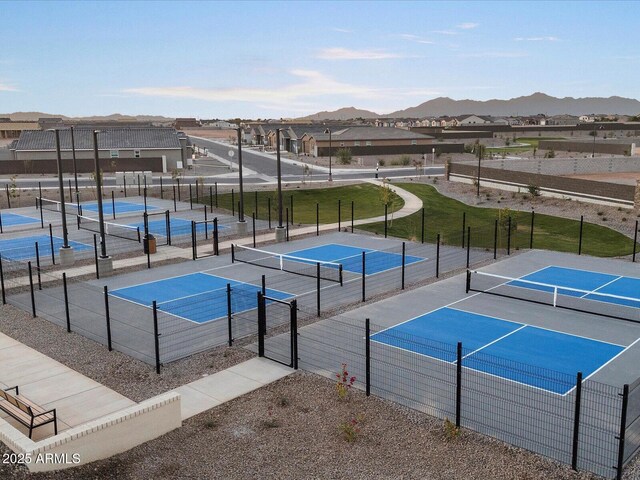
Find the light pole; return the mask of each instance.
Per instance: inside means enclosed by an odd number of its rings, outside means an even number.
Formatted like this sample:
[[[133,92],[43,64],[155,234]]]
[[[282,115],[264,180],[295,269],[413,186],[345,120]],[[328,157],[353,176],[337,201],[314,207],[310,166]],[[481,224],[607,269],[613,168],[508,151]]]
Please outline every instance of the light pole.
[[[282,197],[281,174],[280,142],[280,131],[279,127],[276,131],[276,143],[277,165],[277,181],[278,203],[278,227],[276,227],[276,241],[280,242],[284,241],[286,237],[286,233],[285,229],[283,225],[283,212]]]
[[[63,245],[60,249],[60,256],[62,265],[70,265],[74,263],[73,249],[69,246],[68,239],[68,232],[66,214],[66,207],[64,195],[63,177],[59,130],[57,129],[51,129],[47,131],[54,132],[55,136],[57,166],[60,201],[60,207],[63,235]]]
[[[101,172],[99,162],[98,139],[99,130],[93,130],[94,162],[97,197],[99,221],[99,230],[101,242],[101,251],[98,260],[98,270],[100,274],[111,272],[113,268],[112,258],[108,256],[106,250],[106,244],[102,195],[102,183]]]
[[[329,133],[329,181],[332,181],[332,133],[330,129],[326,128],[324,132],[325,134]]]
[[[242,127],[237,128],[238,146],[238,157],[239,179],[239,193],[240,197],[239,202],[238,229],[238,233],[242,234],[246,233],[246,224],[244,216],[243,186],[243,177],[242,154]]]
[[[595,158],[595,145],[597,133],[597,131],[594,123],[593,137],[592,156],[592,158]],[[598,130],[602,130],[603,128],[603,126],[601,124],[599,127],[598,125]]]
[[[75,183],[76,201],[79,205],[79,197],[78,180],[77,169],[76,156],[75,145],[74,130],[74,126],[70,126],[71,134],[72,155],[73,163],[74,177]]]

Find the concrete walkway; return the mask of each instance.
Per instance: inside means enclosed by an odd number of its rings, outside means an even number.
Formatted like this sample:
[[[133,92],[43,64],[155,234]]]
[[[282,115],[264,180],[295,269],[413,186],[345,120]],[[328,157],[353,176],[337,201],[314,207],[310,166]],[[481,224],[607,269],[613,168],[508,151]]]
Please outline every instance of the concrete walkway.
[[[202,412],[210,409],[282,378],[294,372],[295,370],[264,358],[253,358],[230,368],[202,378],[173,390],[181,395],[182,420],[184,420]]]
[[[130,406],[135,405],[135,402],[89,378],[0,332],[0,387],[4,389],[18,385],[21,395],[48,409],[56,408],[58,420],[58,433]],[[33,437],[35,441],[53,435],[53,424],[34,429]],[[23,432],[29,432],[26,428],[0,410],[0,417]]]

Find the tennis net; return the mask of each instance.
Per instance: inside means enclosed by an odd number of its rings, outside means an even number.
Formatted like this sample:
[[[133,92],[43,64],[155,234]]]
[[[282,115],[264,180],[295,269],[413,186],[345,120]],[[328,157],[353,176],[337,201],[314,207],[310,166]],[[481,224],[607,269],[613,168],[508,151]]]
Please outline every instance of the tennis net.
[[[41,209],[49,211],[58,212],[62,212],[62,206],[60,201],[46,199],[41,197],[37,197],[37,201]],[[74,203],[65,202],[65,214],[73,216],[80,215],[82,214],[82,208],[80,204]]]
[[[140,228],[136,226],[125,225],[108,222],[104,222],[105,234],[115,237],[134,241],[141,242]],[[77,218],[77,222],[78,228],[94,232],[95,233],[100,233],[100,220],[89,217],[78,215]]]
[[[317,278],[318,274],[318,269],[320,278],[325,280],[343,283],[343,267],[340,263],[324,261],[281,254],[239,245],[232,245],[232,261],[236,261],[288,272],[299,275]]]
[[[479,271],[467,271],[467,291],[477,292],[527,301],[571,310],[640,323],[640,298],[629,297],[599,292],[595,290],[586,290],[510,277]]]

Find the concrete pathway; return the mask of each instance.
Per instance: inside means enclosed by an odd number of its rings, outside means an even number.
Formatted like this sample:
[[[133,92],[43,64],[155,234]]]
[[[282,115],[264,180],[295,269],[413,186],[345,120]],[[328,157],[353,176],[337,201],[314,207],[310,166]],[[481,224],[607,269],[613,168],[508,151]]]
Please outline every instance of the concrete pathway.
[[[280,379],[294,372],[295,370],[264,358],[253,358],[230,368],[202,378],[173,390],[181,395],[182,420],[186,419]]]
[[[18,385],[21,395],[48,409],[56,408],[58,419],[58,433],[135,404],[135,402],[92,380],[76,371],[21,343],[0,332],[0,388],[9,388]],[[53,424],[34,429],[33,439],[36,441],[53,435]],[[0,417],[21,431],[29,433],[27,429],[0,410]]]

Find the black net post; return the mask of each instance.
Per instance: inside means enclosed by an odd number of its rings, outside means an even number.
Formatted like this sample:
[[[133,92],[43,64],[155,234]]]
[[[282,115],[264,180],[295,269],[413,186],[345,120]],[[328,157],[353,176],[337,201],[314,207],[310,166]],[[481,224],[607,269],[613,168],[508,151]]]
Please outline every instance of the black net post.
[[[226,289],[227,311],[228,337],[228,345],[230,348],[233,344],[232,320],[232,309],[231,288],[231,284],[227,282]]]
[[[163,178],[161,174],[160,179],[160,198],[163,199],[164,199],[163,190]]]
[[[38,242],[35,242],[36,265],[38,288],[40,290],[42,290],[41,273],[40,259]]]
[[[365,251],[363,251],[362,254],[362,302],[366,302],[366,260]]]
[[[124,197],[127,198],[127,191],[126,178],[126,174],[123,178],[123,183]]]
[[[140,176],[138,173],[137,178],[138,197],[139,196],[141,196],[141,187]]]
[[[96,234],[93,235],[94,255],[94,260],[96,271],[96,279],[100,278],[99,274],[98,257],[97,236]]]
[[[231,202],[232,212],[232,216],[235,216],[235,193],[233,188],[231,191]]]
[[[166,209],[165,214],[165,223],[166,237],[167,245],[171,246],[172,242],[171,235],[171,226],[170,211]]]
[[[0,287],[2,298],[2,304],[6,306],[6,296],[4,279],[4,275],[2,262],[2,258],[0,255]]]
[[[471,226],[467,227],[467,241],[466,248],[467,246],[466,253],[466,268],[469,268],[470,262],[470,242]]]
[[[259,357],[264,357],[265,351],[265,347],[264,343],[266,331],[266,312],[264,296],[261,292],[257,292],[257,299],[258,321],[258,353]]]
[[[69,198],[71,204],[73,201],[73,194],[71,182],[71,179],[68,179],[68,182]]]
[[[103,289],[104,293],[105,316],[106,322],[107,338],[107,342],[108,350],[112,352],[112,345],[111,328],[110,315],[109,302],[108,287],[105,285]]]
[[[41,196],[37,199],[36,200],[36,204],[40,203],[39,211],[40,217],[41,228],[44,229],[44,224],[43,211],[42,207],[41,202],[42,197]]]
[[[218,225],[218,220],[216,216],[213,221],[213,247],[214,255],[217,256],[219,255],[219,246]]]
[[[582,248],[583,234],[583,230],[584,218],[582,214],[580,218],[579,236],[578,255],[581,255]]]
[[[421,211],[421,243],[424,244],[425,230],[425,208],[423,207]]]
[[[63,288],[64,298],[66,323],[67,333],[71,333],[70,311],[68,298],[68,294],[67,281],[66,272],[62,272]]]
[[[529,249],[533,249],[534,226],[535,213],[536,212],[532,210],[531,215],[530,235]]]
[[[402,254],[401,275],[401,289],[404,290],[405,288],[405,281],[406,259],[406,247],[405,242],[402,242]]]
[[[291,331],[292,353],[292,368],[297,371],[298,368],[298,327],[297,314],[298,310],[297,305],[297,299],[293,299],[290,306],[291,310]]]
[[[111,191],[112,214],[112,217],[115,221],[116,217],[115,198],[114,191]],[[146,190],[145,188],[144,201],[144,210],[146,213],[147,209]]]
[[[371,362],[370,339],[370,319],[366,317],[365,324],[365,369],[366,391],[366,396],[370,396],[371,382]]]
[[[634,237],[633,242],[633,247],[632,262],[636,261],[637,246],[638,240],[638,236],[639,224],[638,220],[636,220],[635,225]]]
[[[316,203],[316,235],[319,236],[319,203]]]
[[[317,316],[320,317],[321,315],[321,269],[320,264],[318,261],[316,264],[316,277],[317,295],[316,293],[317,299]]]
[[[200,183],[196,178],[195,189],[196,199],[196,203],[200,203],[199,196],[199,183]]]
[[[493,256],[494,261],[497,257],[497,253],[498,233],[498,219],[495,219],[494,226],[494,237]]]
[[[190,183],[189,183],[189,196],[190,208],[192,211],[193,207],[192,188],[192,184]]]
[[[32,308],[32,315],[34,319],[37,315],[36,314],[36,308],[35,299],[34,288],[32,272],[32,264],[30,260],[28,263],[29,282],[30,284],[30,292]]]
[[[173,196],[174,212],[177,212],[177,208],[176,191],[176,186],[172,184]]]
[[[462,343],[458,341],[457,346],[457,353],[456,376],[456,414],[455,422],[458,429],[461,425],[461,408],[462,386]]]
[[[233,242],[231,245],[231,262],[234,263],[235,263],[235,250]]]
[[[351,233],[354,233],[354,202],[352,199],[351,204]]]
[[[269,197],[267,198],[268,220],[268,228],[270,231],[271,227],[271,198]]]
[[[576,378],[575,402],[574,415],[573,435],[572,442],[572,453],[571,468],[577,471],[577,467],[579,444],[579,435],[580,419],[581,403],[582,381],[583,376],[582,372],[578,372]]]
[[[41,200],[42,198],[42,189],[41,182],[38,182],[38,189],[39,195],[37,199],[36,200],[36,206],[37,210],[39,208],[39,204],[38,200]]]
[[[218,208],[218,187],[217,182],[214,182],[214,191],[215,207]]]
[[[341,199],[339,199],[338,202],[338,231],[342,230],[341,229]]]
[[[208,223],[207,208],[205,204],[204,207],[204,221],[205,235],[205,239],[209,240],[208,239]]]
[[[440,255],[440,235],[438,232],[436,240],[436,278],[440,277],[439,276]]]
[[[10,196],[9,187],[7,183],[5,186],[7,202],[9,210],[10,208],[11,210],[11,205]]]
[[[150,253],[151,248],[150,247],[149,233],[148,224],[148,215],[146,211],[143,213],[144,235],[144,240],[146,243],[145,247],[147,259],[147,266],[149,270],[151,268]]]
[[[191,224],[192,247],[192,259],[195,260],[197,259],[197,246],[196,229],[196,225],[195,221],[192,221]]]
[[[256,216],[255,211],[252,215],[252,228],[253,244],[254,249],[256,246]]]
[[[471,274],[470,270],[467,270],[466,275],[466,282],[465,293],[468,294],[470,290],[471,278]]]
[[[56,264],[55,259],[55,253],[53,235],[52,230],[52,226],[53,225],[49,224],[49,235],[51,252],[52,260],[52,264],[54,265]]]
[[[157,306],[157,302],[158,301],[154,300],[152,305],[153,311],[153,317],[154,339],[155,363],[156,369],[156,373],[160,375],[161,369],[160,357],[159,338],[160,334],[159,333],[158,323]]]
[[[289,241],[289,210],[287,207],[286,212],[286,241]]]
[[[622,403],[620,421],[620,430],[617,439],[619,441],[618,450],[618,454],[616,470],[616,480],[621,480],[624,462],[625,439],[626,433],[627,415],[629,395],[629,385],[625,384],[623,387],[622,398]]]
[[[261,290],[263,295],[266,295],[266,275],[262,275],[261,278]]]
[[[464,248],[465,248],[465,244],[466,226],[466,212],[463,212],[462,219],[462,230],[461,247]]]
[[[387,222],[388,216],[388,206],[386,203],[384,206],[384,238],[387,238],[387,234],[388,226]]]
[[[510,255],[511,245],[511,225],[512,221],[511,220],[511,216],[508,217],[507,236],[507,255]]]

